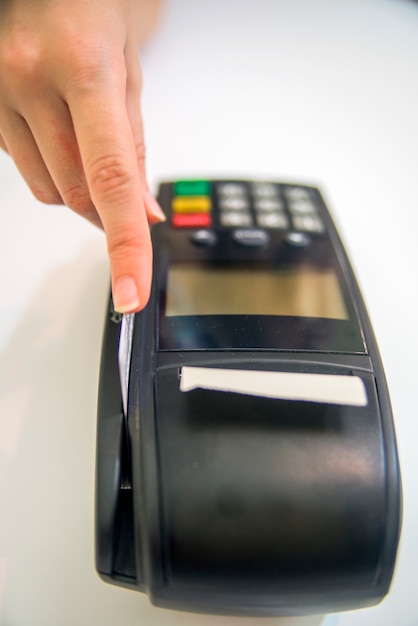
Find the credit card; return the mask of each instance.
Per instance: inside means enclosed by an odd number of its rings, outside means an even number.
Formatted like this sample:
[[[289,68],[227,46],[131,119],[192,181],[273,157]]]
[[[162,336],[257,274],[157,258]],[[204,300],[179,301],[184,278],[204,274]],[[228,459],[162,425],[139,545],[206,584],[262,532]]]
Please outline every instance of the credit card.
[[[129,379],[131,363],[132,346],[135,314],[134,313],[123,315],[121,323],[120,332],[118,354],[118,360],[121,390],[123,411],[126,418],[128,414],[128,397]]]

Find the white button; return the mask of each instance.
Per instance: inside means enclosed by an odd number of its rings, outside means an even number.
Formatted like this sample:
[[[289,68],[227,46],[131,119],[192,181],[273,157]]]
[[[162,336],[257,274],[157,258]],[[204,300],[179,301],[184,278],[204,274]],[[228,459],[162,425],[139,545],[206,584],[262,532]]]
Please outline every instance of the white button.
[[[283,204],[280,199],[276,198],[259,198],[255,200],[255,209],[258,211],[279,211],[283,209]]]
[[[293,218],[293,224],[294,228],[301,231],[310,232],[323,232],[323,227],[322,223],[318,218],[314,216],[309,215],[307,216],[298,216]]]
[[[310,200],[310,194],[308,190],[300,187],[290,187],[285,190],[286,197],[290,200]]]
[[[222,210],[226,210],[245,211],[249,209],[249,202],[247,198],[243,196],[231,196],[229,197],[221,198],[219,201],[219,205]]]
[[[245,185],[238,183],[222,183],[217,186],[218,193],[224,196],[246,195],[246,189]]]
[[[303,215],[309,214],[316,213],[316,208],[313,202],[309,200],[291,200],[289,203],[289,209],[292,213],[305,214]]]
[[[253,194],[258,197],[273,197],[277,196],[278,191],[276,186],[271,183],[265,183],[259,182],[261,183],[254,183],[252,187]]]
[[[247,226],[251,226],[252,222],[250,214],[241,212],[228,211],[220,214],[220,222],[222,226],[226,227]]]
[[[285,214],[281,213],[258,213],[256,217],[257,225],[263,228],[271,228],[286,229],[288,226],[288,220]]]

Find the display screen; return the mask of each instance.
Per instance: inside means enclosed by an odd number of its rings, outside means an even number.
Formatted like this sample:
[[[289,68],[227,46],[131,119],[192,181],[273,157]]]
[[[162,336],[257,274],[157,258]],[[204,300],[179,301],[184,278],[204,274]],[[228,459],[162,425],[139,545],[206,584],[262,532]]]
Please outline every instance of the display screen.
[[[245,265],[180,263],[170,267],[168,272],[166,300],[166,316],[246,315],[310,317],[340,320],[348,320],[349,317],[336,273],[332,268],[303,265],[281,267]]]

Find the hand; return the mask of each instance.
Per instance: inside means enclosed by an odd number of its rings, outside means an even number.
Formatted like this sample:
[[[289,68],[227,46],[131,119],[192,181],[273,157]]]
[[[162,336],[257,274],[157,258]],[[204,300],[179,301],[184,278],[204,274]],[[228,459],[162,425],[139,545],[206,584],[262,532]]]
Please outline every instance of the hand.
[[[10,154],[33,193],[41,201],[53,204],[62,203],[105,230],[111,267],[112,285],[115,309],[120,312],[133,312],[144,307],[149,297],[152,267],[152,252],[148,225],[163,219],[161,210],[149,191],[146,180],[143,130],[139,102],[141,75],[137,51],[138,35],[132,27],[139,0],[9,0],[0,4],[0,146]]]

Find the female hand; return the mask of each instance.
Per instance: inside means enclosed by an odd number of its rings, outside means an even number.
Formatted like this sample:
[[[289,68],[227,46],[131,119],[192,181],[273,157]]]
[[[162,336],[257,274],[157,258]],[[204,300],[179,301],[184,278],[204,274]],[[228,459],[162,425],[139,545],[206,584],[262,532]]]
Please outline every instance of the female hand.
[[[149,224],[164,219],[161,210],[149,191],[146,180],[143,130],[139,103],[141,76],[138,55],[138,32],[134,29],[139,3],[133,0],[13,0],[8,0],[0,4],[0,146],[10,154],[35,196],[45,203],[63,203],[104,230],[106,235],[111,268],[114,308],[120,312],[132,312],[143,308],[148,300],[151,280],[152,258]]]

